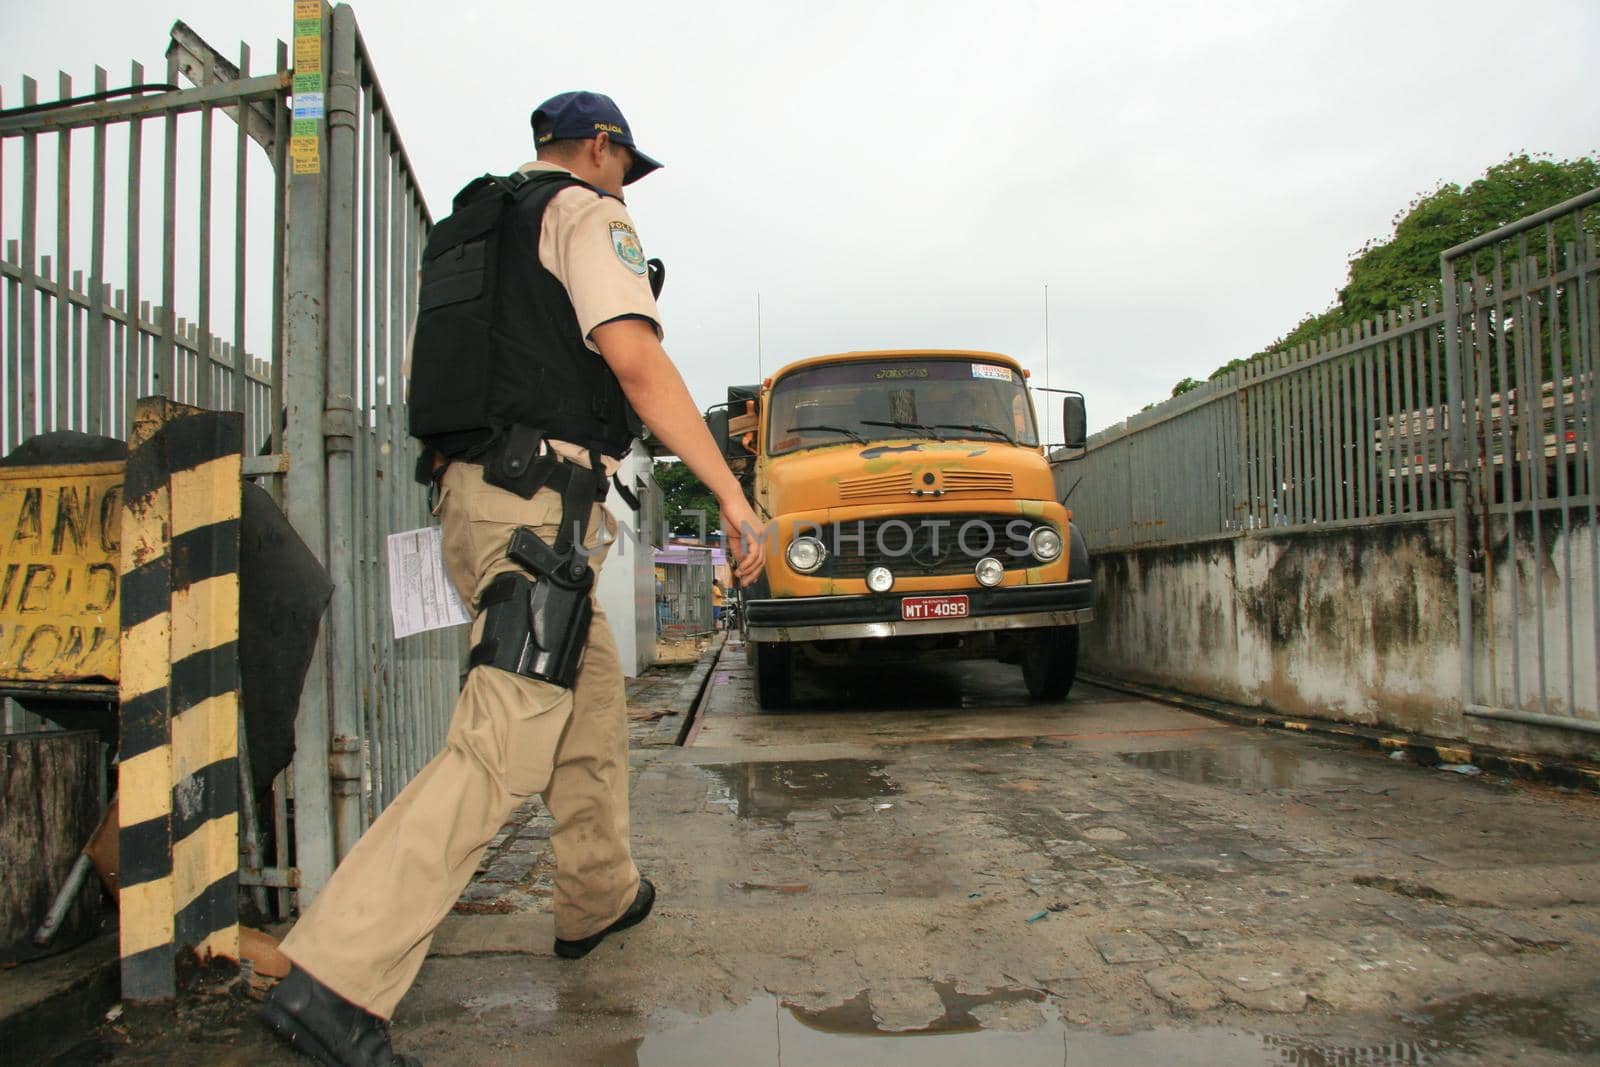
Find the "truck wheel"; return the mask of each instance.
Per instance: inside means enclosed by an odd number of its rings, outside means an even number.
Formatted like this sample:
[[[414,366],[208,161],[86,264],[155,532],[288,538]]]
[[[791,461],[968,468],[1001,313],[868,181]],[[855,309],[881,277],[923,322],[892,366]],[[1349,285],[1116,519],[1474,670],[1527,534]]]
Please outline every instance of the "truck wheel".
[[[1078,655],[1079,638],[1078,627],[1073,625],[1040,629],[1027,635],[1023,642],[1021,661],[1024,680],[1031,699],[1039,701],[1054,701],[1066,698],[1075,678]]]
[[[786,643],[760,642],[753,644],[753,660],[755,687],[758,706],[763,709],[777,709],[787,707],[792,701],[793,663],[792,648]]]

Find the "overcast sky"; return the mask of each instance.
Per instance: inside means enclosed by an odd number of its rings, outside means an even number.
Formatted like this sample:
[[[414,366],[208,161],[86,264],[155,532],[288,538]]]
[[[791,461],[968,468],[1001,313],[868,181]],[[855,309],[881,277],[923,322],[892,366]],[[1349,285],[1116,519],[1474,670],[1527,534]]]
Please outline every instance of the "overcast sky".
[[[761,372],[808,354],[879,347],[968,347],[1011,352],[1045,382],[1045,287],[1049,293],[1049,384],[1084,391],[1096,429],[1165,396],[1174,382],[1257,350],[1332,301],[1353,251],[1388,232],[1397,211],[1442,180],[1465,182],[1521,150],[1567,158],[1600,150],[1600,4],[1593,0],[1321,2],[1179,3],[894,2],[549,4],[373,0],[354,9],[434,215],[466,179],[531,158],[528,113],[544,97],[578,87],[610,93],[626,113],[641,147],[667,166],[627,192],[647,253],[665,259],[670,275],[662,301],[668,345],[701,405],[719,402],[726,383],[758,380],[758,293]],[[180,17],[228,56],[247,40],[260,62],[291,34],[292,1],[96,0],[79,4],[0,0],[5,100],[15,103],[21,73],[53,83],[58,68],[89,84],[95,63],[120,76],[135,57],[159,72],[171,22]]]

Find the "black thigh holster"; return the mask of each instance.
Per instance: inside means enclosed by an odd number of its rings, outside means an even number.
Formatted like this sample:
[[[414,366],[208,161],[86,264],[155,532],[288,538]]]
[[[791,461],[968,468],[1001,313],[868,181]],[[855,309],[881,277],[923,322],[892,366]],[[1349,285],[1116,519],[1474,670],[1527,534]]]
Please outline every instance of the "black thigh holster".
[[[469,655],[469,668],[485,664],[571,689],[586,646],[593,611],[590,596],[595,579],[585,547],[587,525],[595,503],[605,496],[606,482],[598,455],[591,453],[590,469],[545,457],[533,462],[531,449],[526,459],[538,470],[536,483],[507,487],[528,498],[541,487],[548,487],[562,497],[561,516],[554,545],[548,544],[528,527],[517,527],[510,540],[506,556],[523,570],[495,577],[479,600],[485,617],[482,638]],[[496,485],[485,467],[485,481]]]
[[[595,575],[577,552],[565,560],[529,528],[520,526],[514,533],[506,554],[528,573],[507,572],[494,579],[479,600],[485,617],[482,639],[470,650],[469,667],[488,665],[570,689],[575,681],[587,639],[593,612],[590,597]]]

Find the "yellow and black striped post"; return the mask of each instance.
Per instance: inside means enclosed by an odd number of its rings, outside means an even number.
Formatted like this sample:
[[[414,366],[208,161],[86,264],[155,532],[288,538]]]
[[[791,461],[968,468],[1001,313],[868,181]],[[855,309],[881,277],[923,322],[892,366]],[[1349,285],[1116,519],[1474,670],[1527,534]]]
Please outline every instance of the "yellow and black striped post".
[[[177,952],[190,947],[201,957],[238,957],[238,643],[242,414],[199,410],[155,397],[139,400],[125,473],[120,549],[122,647],[119,769],[122,996],[128,1001],[165,999],[175,995]]]

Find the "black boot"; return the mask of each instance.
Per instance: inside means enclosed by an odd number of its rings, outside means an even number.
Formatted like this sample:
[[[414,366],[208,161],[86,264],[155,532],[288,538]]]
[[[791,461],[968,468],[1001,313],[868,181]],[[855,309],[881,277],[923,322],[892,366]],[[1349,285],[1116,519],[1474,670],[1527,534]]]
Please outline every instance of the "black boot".
[[[651,913],[655,897],[655,888],[649,880],[641,877],[639,889],[633,902],[620,918],[599,932],[586,938],[575,940],[556,939],[554,945],[555,953],[563,958],[576,959],[588,954],[608,935],[636,925]]]
[[[329,1067],[421,1067],[420,1060],[395,1053],[391,1046],[386,1021],[345,1000],[296,965],[274,988],[260,1011],[262,1018],[298,1051]]]

